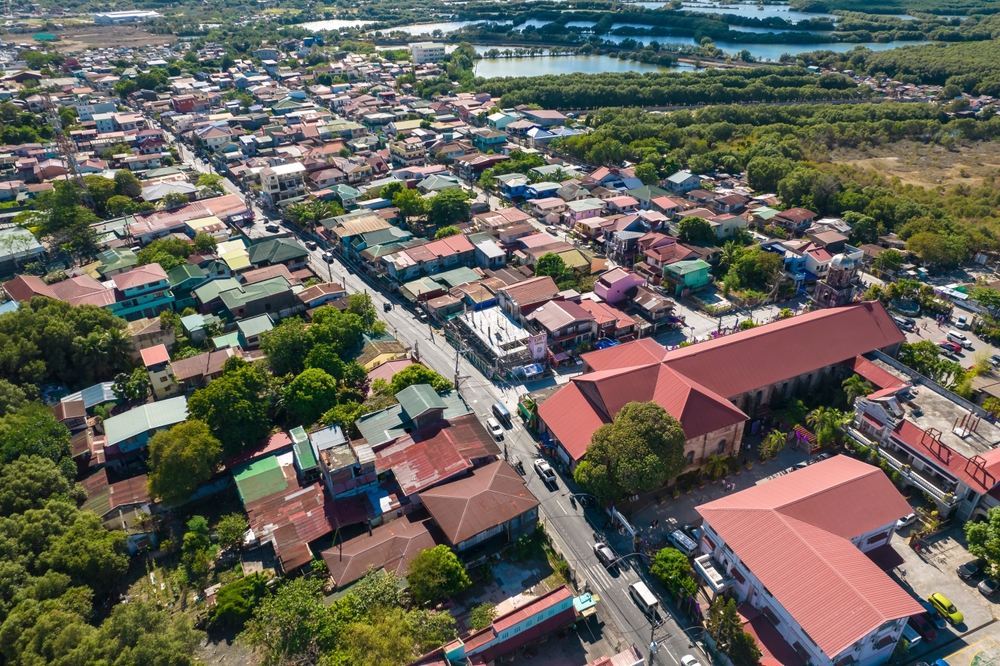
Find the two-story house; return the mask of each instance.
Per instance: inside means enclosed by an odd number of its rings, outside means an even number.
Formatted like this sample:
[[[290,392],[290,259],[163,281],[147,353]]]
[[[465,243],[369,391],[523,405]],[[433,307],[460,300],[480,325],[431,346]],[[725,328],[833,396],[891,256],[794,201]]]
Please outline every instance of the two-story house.
[[[561,351],[573,349],[581,343],[592,341],[595,317],[580,305],[571,301],[553,300],[534,309],[525,319],[544,330],[547,335],[547,344],[554,364],[558,365],[560,360],[566,360],[558,358]]]
[[[122,453],[125,459],[133,457],[148,444],[149,439],[158,431],[167,429],[187,419],[188,415],[186,397],[179,396],[139,406],[105,420],[103,424],[106,439],[105,452],[110,453]]]
[[[174,296],[170,288],[170,282],[166,273],[159,264],[150,264],[134,268],[127,272],[115,275],[112,279],[115,289],[115,302],[108,306],[112,313],[128,321],[149,317],[156,317],[160,312],[173,309]]]
[[[298,306],[298,302],[287,280],[282,275],[251,284],[241,285],[218,294],[225,313],[230,321],[234,321],[263,314],[271,314],[275,320],[291,314]]]

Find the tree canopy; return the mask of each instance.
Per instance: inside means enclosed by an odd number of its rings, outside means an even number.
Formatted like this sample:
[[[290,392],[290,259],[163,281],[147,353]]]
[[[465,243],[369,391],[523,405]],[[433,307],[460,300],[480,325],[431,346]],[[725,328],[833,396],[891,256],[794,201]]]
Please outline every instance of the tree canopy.
[[[402,369],[393,376],[389,388],[390,392],[394,395],[406,388],[415,384],[429,384],[437,393],[453,389],[453,384],[435,371],[420,364],[415,363]]]
[[[271,424],[268,415],[269,403],[265,396],[269,386],[267,374],[255,365],[234,357],[227,360],[222,375],[202,389],[196,390],[187,401],[190,417],[206,423],[213,436],[220,441],[224,456],[236,455],[248,447],[256,445],[267,435]]]
[[[159,498],[167,505],[180,504],[187,500],[198,487],[213,476],[221,459],[222,445],[212,434],[207,424],[195,418],[173,426],[170,430],[155,433],[148,443],[149,460],[148,487],[151,496]]]
[[[610,424],[602,425],[593,435],[584,460],[575,469],[574,478],[581,486],[604,501],[615,500],[627,495],[654,490],[679,474],[685,467],[684,448],[686,437],[680,422],[654,402],[632,402],[625,405]]]
[[[462,564],[451,549],[444,545],[439,545],[431,549],[424,550],[410,562],[407,578],[410,592],[415,602],[419,604],[435,602],[458,593],[469,586],[471,582]]]

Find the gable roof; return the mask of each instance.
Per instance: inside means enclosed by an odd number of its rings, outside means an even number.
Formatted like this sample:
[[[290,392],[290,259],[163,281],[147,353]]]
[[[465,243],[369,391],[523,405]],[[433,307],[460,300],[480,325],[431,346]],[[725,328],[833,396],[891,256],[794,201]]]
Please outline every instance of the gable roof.
[[[128,439],[149,431],[165,428],[184,421],[188,417],[187,402],[185,396],[181,396],[142,405],[104,421],[104,427],[108,446],[114,446]]]
[[[337,586],[342,587],[364,576],[371,567],[396,573],[399,577],[405,577],[410,562],[424,550],[434,548],[437,544],[428,530],[429,517],[418,518],[411,514],[374,528],[370,535],[363,534],[322,552],[322,556]]]
[[[709,526],[717,533],[826,655],[832,659],[886,622],[923,612],[914,599],[876,566],[851,540],[893,522],[912,510],[881,470],[846,456],[837,456],[696,508]]]
[[[420,498],[452,545],[456,545],[484,531],[508,521],[538,506],[539,502],[528,489],[523,478],[505,461],[498,461],[475,470],[468,476],[420,493]]]
[[[112,277],[115,287],[122,291],[144,285],[167,280],[167,274],[159,264],[154,263],[136,267],[127,272],[118,274]]]
[[[251,245],[248,249],[250,263],[255,265],[265,261],[273,264],[277,264],[308,256],[308,251],[296,242],[286,238],[271,238]]]

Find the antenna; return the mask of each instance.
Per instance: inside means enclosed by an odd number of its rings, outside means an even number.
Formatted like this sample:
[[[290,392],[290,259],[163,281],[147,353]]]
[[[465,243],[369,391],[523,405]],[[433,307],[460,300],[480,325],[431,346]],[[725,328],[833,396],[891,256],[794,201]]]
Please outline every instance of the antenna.
[[[67,167],[67,179],[73,182],[81,191],[81,197],[88,207],[93,207],[94,203],[92,197],[87,189],[86,184],[80,173],[77,162],[75,145],[64,133],[61,120],[53,104],[49,93],[44,93],[40,96],[47,119],[54,132],[54,138],[60,152],[63,156]]]

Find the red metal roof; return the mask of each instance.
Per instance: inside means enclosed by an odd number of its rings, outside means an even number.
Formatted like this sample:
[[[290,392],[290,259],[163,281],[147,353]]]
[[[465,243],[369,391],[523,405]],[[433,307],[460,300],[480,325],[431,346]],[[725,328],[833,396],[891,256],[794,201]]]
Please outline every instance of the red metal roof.
[[[423,518],[417,518],[412,514],[372,529],[371,535],[365,534],[325,550],[321,554],[337,586],[342,587],[364,576],[370,567],[383,568],[402,577],[408,573],[408,564],[423,550],[434,548],[437,544],[426,526],[430,521],[422,511]]]
[[[166,363],[170,361],[169,353],[163,343],[155,346],[143,349],[140,351],[144,366],[148,368],[162,363]]]
[[[375,463],[376,468],[380,473],[391,470],[402,492],[408,496],[426,489],[445,480],[456,476],[472,468],[472,463],[460,453],[457,439],[453,437],[455,433],[446,422],[404,436],[377,452]]]
[[[537,507],[539,502],[528,489],[523,478],[505,461],[498,461],[473,471],[470,476],[450,482],[421,493],[420,498],[452,545],[456,545],[489,529],[502,524]]]
[[[980,456],[987,464],[979,466],[911,422],[905,419],[900,421],[892,431],[893,439],[921,457],[947,472],[970,487],[981,493],[989,492],[997,483],[1000,472],[1000,460],[995,452],[989,459]]]
[[[333,507],[325,502],[323,487],[318,482],[306,488],[291,488],[256,501],[246,506],[250,526],[261,541],[272,541],[276,555],[286,573],[308,563],[312,556],[307,544],[333,531],[331,516]]]
[[[899,378],[863,357],[859,356],[844,364],[872,384],[878,389],[891,389],[897,391],[908,386],[908,383]]]
[[[865,302],[837,308],[819,310],[665,353],[664,362],[679,373],[728,398],[775,383],[810,373],[825,367],[854,359],[857,355],[892,346],[906,340],[883,306],[877,302]]]
[[[696,508],[699,513],[828,657],[835,656],[888,621],[920,613],[920,606],[849,540],[893,523],[912,509],[880,469],[845,456],[837,456]]]
[[[523,606],[495,619],[492,624],[494,631],[499,633],[523,621],[540,613],[573,596],[569,588],[564,585],[551,591]]]

